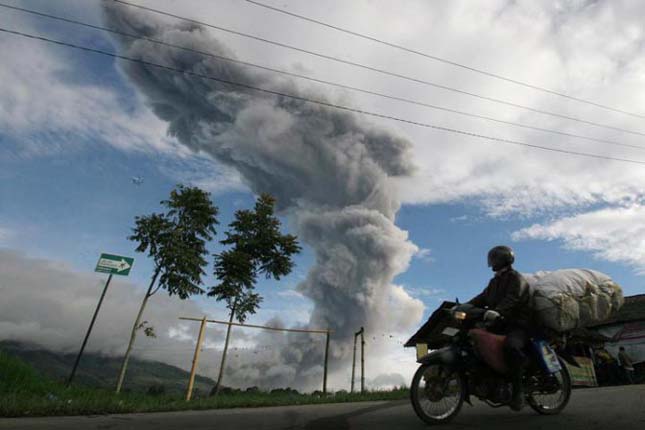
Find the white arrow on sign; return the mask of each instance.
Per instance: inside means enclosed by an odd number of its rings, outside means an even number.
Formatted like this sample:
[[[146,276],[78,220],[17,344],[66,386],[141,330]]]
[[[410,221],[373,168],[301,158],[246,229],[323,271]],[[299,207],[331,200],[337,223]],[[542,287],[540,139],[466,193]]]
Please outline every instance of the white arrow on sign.
[[[122,259],[119,263],[118,261],[118,266],[117,271],[120,272],[128,269],[131,267],[126,261]]]
[[[122,261],[118,261],[109,259],[102,258],[99,262],[99,266],[111,269],[116,269],[118,273],[124,271],[132,267],[123,259],[120,260]]]

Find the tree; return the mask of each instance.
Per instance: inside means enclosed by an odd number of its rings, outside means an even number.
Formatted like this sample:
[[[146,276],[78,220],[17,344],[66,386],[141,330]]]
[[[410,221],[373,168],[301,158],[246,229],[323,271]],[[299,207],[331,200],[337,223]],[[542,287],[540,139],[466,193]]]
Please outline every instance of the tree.
[[[263,193],[257,199],[253,210],[240,210],[236,211],[234,220],[229,226],[225,239],[220,241],[221,244],[231,246],[227,250],[215,255],[214,274],[220,282],[211,288],[208,294],[226,302],[230,312],[226,338],[219,373],[214,392],[217,396],[222,380],[232,323],[234,317],[242,324],[250,313],[254,315],[263,298],[254,290],[258,276],[264,275],[267,279],[272,278],[277,280],[291,272],[293,265],[292,256],[302,250],[295,236],[281,234],[280,229],[281,223],[274,214],[275,198]]]
[[[137,252],[147,252],[154,262],[154,272],[133,326],[129,343],[121,368],[115,392],[120,392],[127,368],[129,358],[138,330],[145,326],[140,323],[147,301],[160,289],[166,290],[170,296],[176,295],[183,300],[194,294],[201,294],[205,291],[200,287],[207,262],[206,257],[207,253],[206,244],[216,233],[218,209],[210,200],[210,194],[198,188],[179,185],[171,193],[169,199],[160,202],[166,209],[165,213],[136,217],[132,235],[127,238],[138,243]]]

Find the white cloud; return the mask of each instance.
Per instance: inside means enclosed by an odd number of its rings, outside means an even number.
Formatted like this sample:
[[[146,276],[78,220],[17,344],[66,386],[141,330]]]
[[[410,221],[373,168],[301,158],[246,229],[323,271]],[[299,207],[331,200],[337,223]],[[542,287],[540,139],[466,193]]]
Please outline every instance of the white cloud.
[[[288,298],[304,299],[305,297],[303,294],[294,289],[291,289],[287,290],[283,290],[276,293],[276,295],[281,297]]]
[[[562,240],[566,248],[575,250],[590,251],[597,257],[605,260],[627,264],[632,266],[641,274],[645,273],[645,209],[644,205],[632,205],[625,207],[613,207],[601,209],[559,219],[547,224],[536,224],[513,233],[513,240],[537,239],[548,240]]]
[[[414,254],[414,258],[418,259],[427,263],[430,263],[435,261],[434,257],[432,256],[432,252],[430,249],[424,248],[419,248],[417,252]]]
[[[4,83],[0,88],[0,129],[6,140],[20,142],[16,152],[23,156],[55,155],[90,144],[97,140],[124,150],[159,151],[185,154],[189,153],[175,144],[173,139],[166,137],[164,123],[158,119],[135,98],[125,101],[121,93],[108,83],[97,81],[90,70],[78,69],[79,53],[44,43],[4,34],[0,39],[0,49],[3,53],[3,60],[0,64],[0,81]],[[0,22],[11,28],[17,28],[28,33],[39,33],[38,29],[18,15],[13,13]]]
[[[602,2],[583,7],[554,8],[551,4],[522,2],[489,2],[477,8],[466,8],[463,2],[453,2],[443,12],[449,17],[462,13],[456,21],[447,20],[424,34],[423,41],[444,40],[439,34],[447,35],[451,52],[445,53],[448,58],[588,99],[638,112],[643,105],[644,70],[643,33],[632,14],[645,6],[624,2]],[[625,199],[641,199],[643,194],[641,184],[645,173],[642,166],[551,153],[438,132],[406,128],[413,138],[419,171],[416,177],[397,181],[405,203],[467,202],[482,206],[491,216],[528,215],[586,207],[600,203],[614,204]],[[615,126],[643,131],[636,119],[554,97],[426,61],[421,70],[432,68],[433,80],[478,93]],[[641,149],[629,149],[498,125],[428,110],[426,114],[417,109],[402,107],[396,111],[412,119],[550,147],[642,160],[644,155]],[[421,88],[409,97],[508,120],[642,146],[640,138],[632,135],[552,118],[449,94]],[[418,48],[442,54],[440,46],[428,43]],[[434,16],[432,11],[424,10],[425,15]]]
[[[461,216],[451,217],[449,221],[454,223],[457,222],[464,222],[469,220],[469,219],[468,215],[462,215]]]
[[[371,389],[390,389],[395,387],[406,386],[410,386],[410,380],[406,380],[402,374],[398,373],[383,373],[379,375],[366,383]]]
[[[200,154],[185,158],[170,160],[163,164],[157,165],[161,172],[179,182],[187,185],[196,186],[215,195],[219,195],[230,191],[246,192],[250,191],[244,182],[240,174],[235,170],[214,160],[210,156]]]
[[[405,290],[413,295],[417,296],[426,297],[437,297],[447,292],[444,289],[428,288],[423,288],[419,287],[415,288],[411,287],[405,287]]]

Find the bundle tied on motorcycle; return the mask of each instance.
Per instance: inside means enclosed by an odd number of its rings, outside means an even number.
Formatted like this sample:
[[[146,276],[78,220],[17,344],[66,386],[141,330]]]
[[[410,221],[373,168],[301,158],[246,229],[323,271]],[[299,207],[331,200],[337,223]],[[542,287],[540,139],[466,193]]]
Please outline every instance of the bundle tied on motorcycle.
[[[565,269],[549,272],[544,271],[533,274],[523,274],[529,286],[530,298],[530,305],[537,323],[556,331],[562,332],[599,323],[607,319],[621,308],[624,302],[622,290],[609,276],[597,271],[586,269]]]

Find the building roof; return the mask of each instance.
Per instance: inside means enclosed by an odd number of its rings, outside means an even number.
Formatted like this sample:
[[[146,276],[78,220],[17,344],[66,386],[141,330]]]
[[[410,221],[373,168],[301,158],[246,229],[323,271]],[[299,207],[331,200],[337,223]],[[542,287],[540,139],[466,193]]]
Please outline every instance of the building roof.
[[[607,320],[603,321],[602,323],[590,326],[594,328],[610,325],[636,321],[645,320],[645,294],[636,295],[625,297],[625,301],[623,306],[617,313]]]

